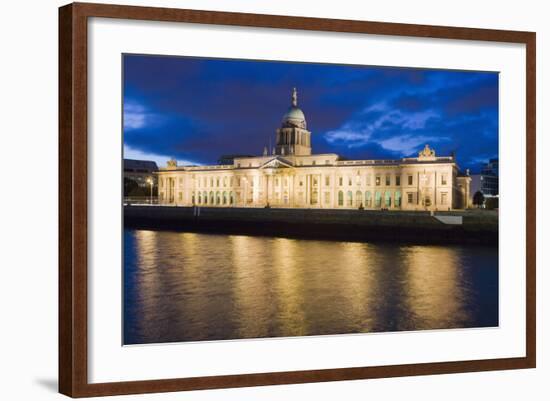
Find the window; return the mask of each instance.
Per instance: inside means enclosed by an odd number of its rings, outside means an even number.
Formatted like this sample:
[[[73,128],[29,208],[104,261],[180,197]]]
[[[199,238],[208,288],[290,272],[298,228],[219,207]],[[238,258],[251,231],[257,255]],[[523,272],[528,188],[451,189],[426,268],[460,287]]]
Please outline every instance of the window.
[[[330,184],[330,178],[329,176],[325,176],[325,186],[329,186]]]
[[[387,208],[391,207],[391,193],[390,191],[386,191],[385,196],[385,207],[387,207]]]
[[[317,178],[313,178],[313,185],[316,186],[317,184]]]
[[[376,176],[375,179],[375,184],[376,186],[380,186],[381,181],[381,177],[380,176]]]
[[[409,186],[413,185],[413,177],[412,175],[408,175],[408,185],[411,185]]]
[[[219,205],[221,203],[220,192],[216,192],[216,204]]]
[[[312,165],[316,165],[316,161],[314,159],[312,162]]]
[[[385,178],[385,184],[386,186],[390,186],[391,184],[391,177],[390,175],[386,175]]]
[[[224,190],[223,195],[223,203],[224,205],[227,204],[227,194]]]
[[[407,202],[408,204],[412,204],[413,202],[413,193],[407,193]]]
[[[394,203],[395,207],[401,207],[401,195],[400,191],[396,191],[395,194],[395,199]]]
[[[216,187],[219,187],[220,185],[220,180],[218,177],[216,180]]]
[[[359,173],[357,173],[356,180],[356,185],[359,186],[361,185],[361,175],[360,177]]]
[[[398,174],[395,178],[395,184],[396,186],[400,186],[401,185],[400,182],[400,178],[401,178]]]
[[[330,203],[330,192],[325,192],[324,197],[324,203]]]
[[[343,191],[339,191],[338,194],[338,206],[343,206],[344,199],[343,198]]]
[[[447,176],[446,174],[442,174],[441,177],[441,185],[447,185]]]
[[[299,186],[303,186],[303,180],[300,180],[299,182]]]
[[[330,161],[329,160],[325,160],[325,164],[328,165],[330,164]]]
[[[366,185],[368,186],[372,185],[370,183],[370,175],[367,175],[366,178]]]
[[[353,207],[353,196],[352,191],[348,191],[347,194],[347,206],[351,207],[352,205]]]
[[[350,177],[348,177],[348,186],[351,186],[352,184],[352,178]]]
[[[210,178],[210,187],[213,187],[214,185],[214,183],[213,178]]]
[[[204,204],[207,204],[208,202],[207,192],[203,192],[203,200]]]
[[[381,205],[381,194],[378,190],[375,194],[375,207],[380,207]]]
[[[360,207],[363,206],[362,192],[361,191],[357,191],[356,194],[356,198],[355,203],[356,201],[356,207]]]
[[[339,177],[339,186],[342,186],[343,184],[343,177]]]
[[[223,186],[226,187],[227,185],[227,177],[224,177],[223,180]]]
[[[443,205],[447,205],[447,193],[441,193],[441,204]]]
[[[279,179],[277,178],[275,178],[275,186],[278,186],[279,184]]]

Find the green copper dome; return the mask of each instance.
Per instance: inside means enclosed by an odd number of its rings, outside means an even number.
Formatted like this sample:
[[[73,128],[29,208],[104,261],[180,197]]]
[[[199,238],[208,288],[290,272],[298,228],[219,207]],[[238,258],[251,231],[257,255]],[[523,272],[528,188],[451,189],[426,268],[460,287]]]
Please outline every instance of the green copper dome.
[[[282,122],[282,127],[293,127],[306,128],[306,123],[305,116],[303,112],[297,105],[297,93],[296,88],[293,88],[292,96],[291,101],[291,105],[288,110],[283,117]]]

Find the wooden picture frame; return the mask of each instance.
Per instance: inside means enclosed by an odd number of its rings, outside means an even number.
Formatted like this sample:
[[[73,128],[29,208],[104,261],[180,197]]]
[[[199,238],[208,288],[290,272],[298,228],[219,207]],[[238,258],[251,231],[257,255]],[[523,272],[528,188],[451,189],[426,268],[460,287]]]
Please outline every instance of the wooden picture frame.
[[[533,368],[536,364],[536,270],[535,266],[536,244],[536,217],[535,98],[535,59],[536,33],[480,29],[295,17],[159,8],[77,3],[59,8],[59,392],[74,397],[81,397],[237,387],[392,377],[512,369]],[[87,26],[90,17],[178,22],[352,33],[497,42],[521,43],[526,45],[527,178],[526,265],[526,357],[497,359],[329,369],[155,380],[100,383],[88,383],[88,371],[87,330],[88,326],[87,217],[88,206],[87,167],[88,136],[87,131],[88,90]]]

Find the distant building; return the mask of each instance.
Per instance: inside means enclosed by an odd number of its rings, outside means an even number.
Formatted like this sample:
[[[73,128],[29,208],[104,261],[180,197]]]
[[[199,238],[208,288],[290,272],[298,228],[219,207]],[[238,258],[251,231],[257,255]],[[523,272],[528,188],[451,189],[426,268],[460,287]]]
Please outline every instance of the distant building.
[[[498,197],[499,193],[499,162],[497,158],[491,159],[482,168],[480,174],[475,174],[470,176],[472,180],[471,183],[471,201],[476,192],[479,191],[483,194],[485,198],[491,198]]]
[[[153,180],[153,185],[156,186],[157,180],[156,172],[159,170],[157,164],[153,161],[149,161],[128,159],[124,159],[124,178],[130,179],[134,181],[141,187],[149,187],[149,183],[148,180]]]
[[[454,156],[438,156],[427,144],[415,157],[387,160],[344,160],[337,154],[312,154],[311,132],[307,130],[305,115],[297,105],[297,94],[294,88],[291,99],[291,105],[283,117],[281,126],[276,131],[276,147],[269,151],[265,147],[261,156],[227,157],[226,164],[203,166],[178,166],[175,160],[168,161],[166,168],[159,169],[159,202],[165,204],[228,207],[263,207],[318,208],[412,210],[440,210],[463,209],[469,206],[470,192],[470,176],[461,175]]]

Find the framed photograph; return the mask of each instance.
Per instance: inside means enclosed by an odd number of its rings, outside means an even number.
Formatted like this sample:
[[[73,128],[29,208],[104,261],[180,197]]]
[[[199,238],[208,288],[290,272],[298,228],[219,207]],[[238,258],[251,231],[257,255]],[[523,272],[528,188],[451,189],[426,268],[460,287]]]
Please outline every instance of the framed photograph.
[[[73,3],[59,9],[59,391],[65,395],[81,397],[511,369],[535,368],[535,33],[221,12]]]

